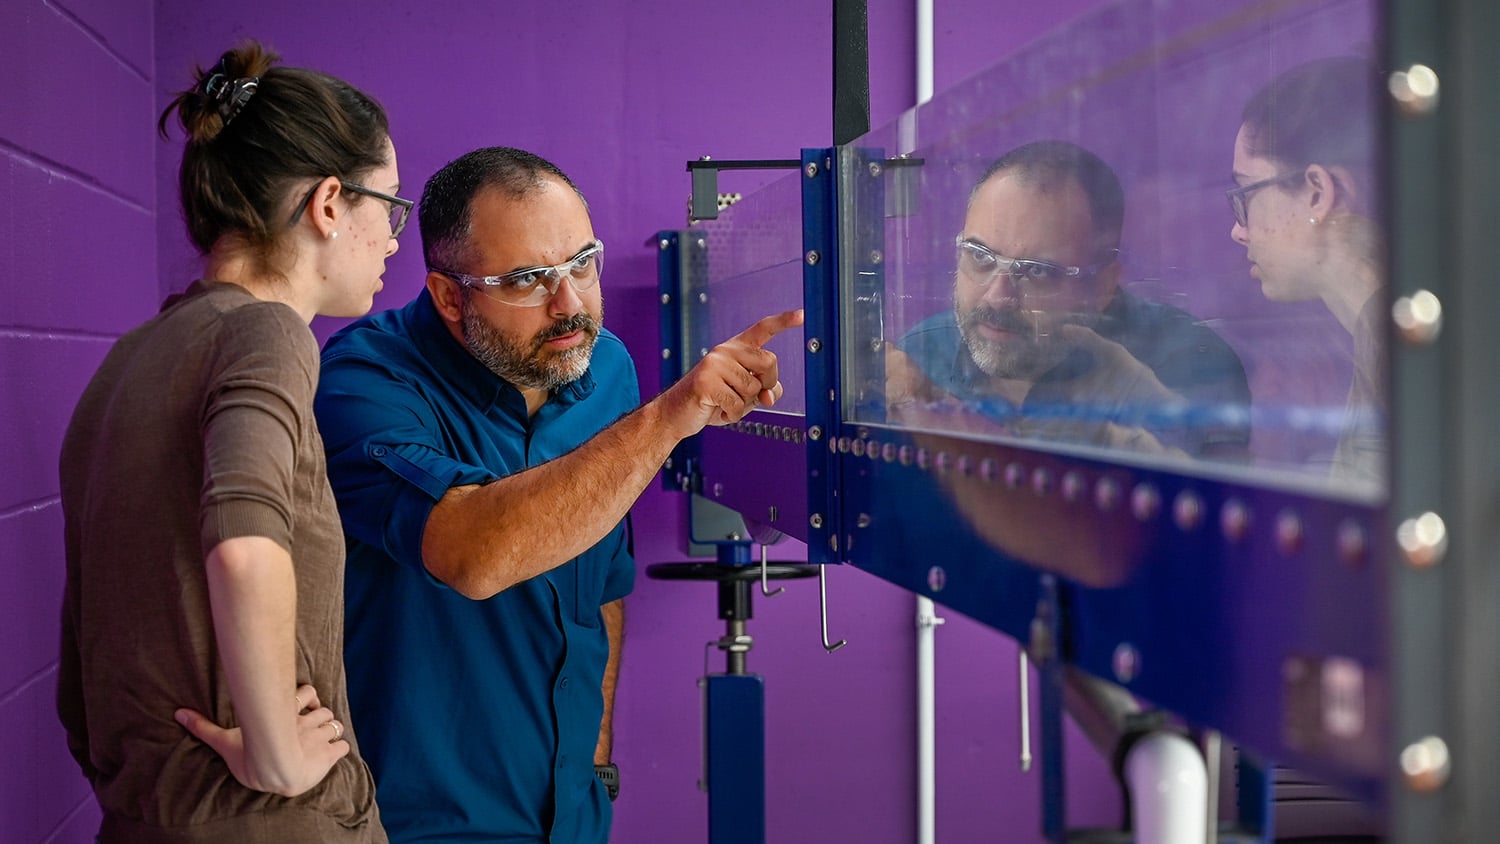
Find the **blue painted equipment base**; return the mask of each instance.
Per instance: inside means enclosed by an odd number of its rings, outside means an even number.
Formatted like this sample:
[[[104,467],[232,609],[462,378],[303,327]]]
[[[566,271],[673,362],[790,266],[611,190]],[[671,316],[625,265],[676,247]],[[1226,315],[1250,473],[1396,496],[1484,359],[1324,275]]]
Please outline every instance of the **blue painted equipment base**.
[[[709,800],[709,844],[765,844],[764,692],[763,681],[758,675],[711,674],[704,678],[704,721],[707,785]]]

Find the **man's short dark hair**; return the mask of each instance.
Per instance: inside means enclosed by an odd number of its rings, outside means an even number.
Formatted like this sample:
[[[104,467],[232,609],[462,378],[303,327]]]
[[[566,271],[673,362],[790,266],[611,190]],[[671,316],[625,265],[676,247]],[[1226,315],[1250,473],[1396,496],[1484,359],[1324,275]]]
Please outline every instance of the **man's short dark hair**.
[[[1015,172],[1030,185],[1041,191],[1056,190],[1071,180],[1082,189],[1089,205],[1092,223],[1102,249],[1118,249],[1123,226],[1124,198],[1122,186],[1115,172],[1095,154],[1073,143],[1060,140],[1043,140],[1025,144],[1006,153],[989,165],[971,191],[970,202],[985,183],[1003,172]]]
[[[521,198],[538,189],[547,175],[555,177],[570,187],[587,204],[577,186],[555,164],[533,153],[509,147],[488,147],[472,151],[450,162],[427,181],[420,200],[418,215],[425,263],[428,268],[456,272],[470,272],[479,270],[468,265],[472,243],[472,200],[485,188],[499,189],[512,198]]]

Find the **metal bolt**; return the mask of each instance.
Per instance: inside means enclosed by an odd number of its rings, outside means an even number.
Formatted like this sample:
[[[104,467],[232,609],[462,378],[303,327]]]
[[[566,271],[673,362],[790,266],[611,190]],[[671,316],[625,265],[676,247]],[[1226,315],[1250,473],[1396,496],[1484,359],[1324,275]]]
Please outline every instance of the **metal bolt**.
[[[1362,526],[1352,519],[1346,519],[1340,524],[1337,535],[1337,548],[1341,559],[1350,566],[1358,566],[1364,562],[1368,545],[1365,532]]]
[[[870,347],[872,352],[880,352],[884,345],[884,340],[880,338],[875,338],[870,341]]]
[[[697,296],[698,301],[701,303],[706,303],[708,299],[706,292],[700,292]]]
[[[1099,479],[1095,488],[1094,499],[1096,507],[1102,512],[1112,512],[1118,504],[1121,496],[1120,483],[1113,478],[1105,477]]]
[[[880,177],[883,171],[881,163],[873,161],[869,163],[868,168],[869,172],[872,177]]]
[[[1397,104],[1398,110],[1410,117],[1420,117],[1431,113],[1437,106],[1440,86],[1438,76],[1431,68],[1421,64],[1415,64],[1406,70],[1393,72],[1388,79],[1389,92]]]
[[[810,266],[814,266],[817,265],[820,259],[820,254],[815,250],[811,250],[806,253],[805,258],[806,263]]]
[[[708,155],[703,155],[699,157],[699,161],[709,161],[713,159]]]
[[[741,535],[737,532],[732,532],[726,535],[726,539],[733,541],[741,541],[742,539]]]
[[[1145,522],[1154,519],[1160,510],[1161,500],[1160,494],[1156,487],[1148,483],[1143,483],[1136,486],[1131,495],[1131,511],[1139,521]]]
[[[712,490],[715,497],[721,497],[723,492],[723,483],[715,483]]]
[[[1304,536],[1303,524],[1299,514],[1289,509],[1280,512],[1277,517],[1274,530],[1277,547],[1284,556],[1291,556],[1301,549]]]
[[[1007,488],[1014,489],[1019,488],[1023,481],[1025,476],[1025,469],[1019,462],[1012,462],[1007,464],[1004,470],[1004,482]]]
[[[1034,494],[1038,496],[1045,496],[1049,494],[1052,488],[1053,480],[1053,473],[1048,467],[1037,467],[1032,471],[1031,487]]]
[[[808,438],[814,441],[820,440],[823,432],[820,426],[814,425],[808,429],[807,434]]]
[[[1445,785],[1451,772],[1451,759],[1445,742],[1437,736],[1429,736],[1407,746],[1400,754],[1400,763],[1408,788],[1419,793],[1430,793]]]
[[[1121,683],[1129,683],[1139,675],[1141,659],[1138,652],[1130,643],[1121,643],[1113,652],[1112,665],[1115,676]]]
[[[1441,562],[1447,550],[1448,538],[1443,520],[1435,513],[1428,511],[1416,517],[1407,519],[1398,527],[1396,537],[1410,565],[1417,568],[1429,568]]]
[[[1086,484],[1082,475],[1076,471],[1069,471],[1063,476],[1061,488],[1064,500],[1071,503],[1078,501],[1084,492]]]
[[[768,521],[773,523],[777,521],[779,517],[778,507],[774,505],[768,506]]]
[[[706,347],[700,347],[699,353],[700,357],[706,357],[709,351]]]
[[[701,237],[695,239],[695,244],[697,248],[702,249],[706,248],[706,240]]]
[[[1174,502],[1173,511],[1174,521],[1179,529],[1185,533],[1198,527],[1202,520],[1204,506],[1201,498],[1195,493],[1189,490],[1184,490],[1178,495]]]
[[[1434,341],[1442,331],[1442,304],[1435,295],[1425,290],[1419,290],[1411,295],[1399,298],[1392,306],[1392,317],[1401,339],[1412,345],[1425,345]]]
[[[659,239],[659,247],[662,251],[669,249],[670,245],[670,241],[665,238]]]
[[[808,178],[815,178],[819,171],[817,163],[813,162],[809,162],[804,169],[805,173]]]
[[[1248,507],[1240,500],[1236,498],[1230,498],[1224,505],[1220,515],[1220,528],[1226,539],[1232,543],[1236,543],[1243,539],[1248,532],[1250,521],[1250,513]]]
[[[809,339],[806,344],[806,347],[810,353],[816,354],[821,350],[821,341],[815,337]]]
[[[670,304],[671,300],[671,295],[667,293],[663,293],[660,297],[661,304],[665,305]]]
[[[931,591],[938,592],[944,588],[946,581],[946,575],[944,569],[939,566],[934,566],[929,569],[927,577],[927,583]]]
[[[880,265],[883,261],[883,255],[881,251],[877,250],[872,250],[869,257],[870,263],[876,265]]]
[[[673,464],[673,459],[669,456],[664,462],[664,468],[668,469],[672,468]]]
[[[809,519],[809,523],[812,528],[817,529],[822,528],[824,521],[823,516],[818,513],[812,513]]]
[[[661,355],[664,360],[671,359],[671,350],[668,348],[663,348],[661,351]]]
[[[871,517],[867,514],[862,513],[858,515],[856,523],[858,528],[867,528],[871,523]]]

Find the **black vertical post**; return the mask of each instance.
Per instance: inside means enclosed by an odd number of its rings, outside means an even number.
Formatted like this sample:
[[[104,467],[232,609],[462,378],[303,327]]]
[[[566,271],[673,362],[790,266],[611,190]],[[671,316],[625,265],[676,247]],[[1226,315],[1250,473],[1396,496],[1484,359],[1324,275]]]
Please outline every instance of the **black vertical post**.
[[[870,131],[870,105],[867,6],[866,0],[833,0],[833,145],[843,145]]]

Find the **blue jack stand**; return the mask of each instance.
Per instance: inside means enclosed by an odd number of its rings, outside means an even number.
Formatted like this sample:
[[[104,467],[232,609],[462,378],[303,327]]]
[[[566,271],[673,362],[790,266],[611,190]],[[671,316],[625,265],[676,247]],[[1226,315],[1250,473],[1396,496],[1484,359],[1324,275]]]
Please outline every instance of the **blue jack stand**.
[[[761,676],[746,672],[746,657],[753,644],[746,625],[752,616],[751,585],[758,579],[783,579],[813,577],[819,572],[816,566],[801,564],[752,564],[749,541],[722,541],[717,544],[717,563],[660,563],[647,566],[647,575],[653,579],[711,581],[718,583],[718,616],[726,622],[726,635],[710,644],[726,654],[725,673],[706,673],[698,682],[703,691],[704,778],[700,783],[709,798],[708,841],[712,844],[765,844],[765,797],[764,688]]]

